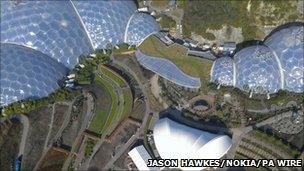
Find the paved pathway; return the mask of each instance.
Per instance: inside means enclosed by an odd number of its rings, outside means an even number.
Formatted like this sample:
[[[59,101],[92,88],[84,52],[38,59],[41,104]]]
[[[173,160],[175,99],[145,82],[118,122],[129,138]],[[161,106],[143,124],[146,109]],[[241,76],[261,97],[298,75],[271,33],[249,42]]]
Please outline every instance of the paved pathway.
[[[53,125],[55,112],[55,104],[54,104],[50,107],[52,107],[51,118],[50,124],[49,125],[49,129],[45,140],[44,149],[43,148],[44,151],[47,150],[48,146],[47,148],[49,140],[51,132],[52,132]]]
[[[17,117],[19,117],[23,126],[23,129],[21,141],[20,143],[18,156],[23,155],[25,146],[28,133],[29,129],[29,121],[27,116],[22,114],[21,114]]]

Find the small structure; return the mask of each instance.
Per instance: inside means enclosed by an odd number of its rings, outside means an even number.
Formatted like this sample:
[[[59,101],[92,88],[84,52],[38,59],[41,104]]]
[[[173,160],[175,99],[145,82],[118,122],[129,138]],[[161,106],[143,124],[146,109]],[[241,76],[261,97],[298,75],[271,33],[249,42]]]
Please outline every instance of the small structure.
[[[75,74],[71,74],[66,77],[70,79],[75,78]]]
[[[204,51],[202,49],[198,48],[188,48],[188,55],[197,57],[206,59],[211,60],[216,60],[217,58],[210,50]]]
[[[93,53],[88,56],[95,58],[97,56],[95,55],[97,54]]]
[[[174,43],[170,38],[166,32],[159,32],[155,34],[155,38],[156,37],[161,41],[168,46]]]
[[[83,64],[79,64],[80,69],[81,68],[84,68],[86,66]]]
[[[220,51],[224,54],[233,54],[236,48],[236,43],[234,42],[226,42],[217,49]]]
[[[194,47],[194,48],[198,47],[199,43],[200,42],[191,39],[185,38],[184,41],[184,45],[188,47],[191,46],[189,47]]]
[[[134,163],[138,169],[139,170],[144,170],[146,171],[151,170],[155,171],[156,170],[160,170],[159,168],[153,167],[147,167],[148,159],[152,159],[151,157],[143,145],[141,145],[132,149],[128,154],[131,158]]]
[[[139,8],[138,11],[141,12],[148,12],[148,7],[142,7],[144,8]]]

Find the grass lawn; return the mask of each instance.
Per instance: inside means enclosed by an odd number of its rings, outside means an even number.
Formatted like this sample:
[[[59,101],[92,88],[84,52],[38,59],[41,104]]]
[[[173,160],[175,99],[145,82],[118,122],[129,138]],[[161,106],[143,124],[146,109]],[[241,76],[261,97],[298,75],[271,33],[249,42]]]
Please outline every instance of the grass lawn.
[[[114,81],[120,85],[118,86],[122,86],[121,87],[126,85],[127,84],[124,79],[119,76],[118,74],[114,73],[114,71],[112,71],[106,67],[101,65],[100,68],[101,73],[112,79]]]
[[[111,106],[110,108],[106,110],[98,108],[96,108],[96,112],[94,117],[90,125],[89,130],[90,130],[99,134],[104,133],[108,134],[111,129],[112,125],[121,120],[129,115],[132,109],[132,95],[130,90],[128,89],[124,89],[123,92],[124,103],[123,107],[122,112],[118,112],[120,111],[119,106],[119,98],[114,86],[112,83],[96,75],[95,80],[96,82],[105,88],[105,90],[109,93],[111,100]],[[121,87],[126,87],[127,85],[126,81],[119,75],[104,66],[100,66],[100,68],[99,72],[103,74],[103,76],[108,77],[115,82]]]
[[[109,111],[100,110],[96,109],[96,112],[94,117],[90,125],[89,129],[94,132],[99,133],[99,134],[105,132],[110,125],[111,125],[113,121],[116,116],[118,107],[118,98],[113,86],[108,82],[96,76],[95,79],[96,80],[98,84],[102,84],[109,93],[111,98],[111,106],[109,110]]]
[[[132,95],[130,90],[124,90],[123,93],[124,102],[125,102],[123,111],[122,118],[124,118],[128,117],[128,116],[130,113],[132,109],[132,105],[133,101]]]
[[[153,6],[157,8],[164,9],[169,5],[169,0],[154,0],[151,2],[151,6]]]
[[[156,38],[156,37],[152,36],[151,37],[147,39],[140,45],[139,49],[145,54],[157,57],[160,57],[165,58],[170,60],[178,66],[185,73],[195,77],[199,77],[201,79],[202,83],[203,84],[207,82],[209,82],[210,72],[212,65],[212,61],[201,59],[195,57],[191,57],[187,55],[187,49],[184,47],[180,45],[176,44],[174,44],[168,47],[161,42]]]
[[[113,71],[112,71],[108,68],[104,66],[101,66],[100,68],[101,72],[114,81],[119,84],[120,88],[121,86],[122,88],[127,86],[127,82],[119,75]],[[129,89],[125,89],[124,91],[123,89],[124,106],[123,112],[121,118],[124,118],[128,116],[132,109],[132,95],[130,90]]]
[[[91,123],[89,127],[89,130],[96,133],[100,133],[100,132],[104,126],[108,117],[108,113],[110,113],[106,110],[102,110],[98,108],[97,107],[95,114]]]

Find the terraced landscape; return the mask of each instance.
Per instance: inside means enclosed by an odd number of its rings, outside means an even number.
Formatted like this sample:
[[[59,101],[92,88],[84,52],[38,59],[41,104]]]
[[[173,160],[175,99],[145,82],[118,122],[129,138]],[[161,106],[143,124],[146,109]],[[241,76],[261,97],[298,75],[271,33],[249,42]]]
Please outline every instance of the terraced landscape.
[[[98,134],[104,134],[108,135],[114,130],[116,126],[120,121],[128,116],[132,109],[133,100],[131,91],[127,83],[123,78],[113,71],[106,67],[101,65],[98,70],[95,77],[95,82],[104,88],[104,89],[109,95],[110,101],[110,105],[107,109],[103,109],[96,107],[96,113],[92,120],[92,121],[89,127],[89,130]]]
[[[300,152],[296,149],[286,144],[285,144],[281,141],[258,130],[254,130],[244,137],[238,146],[236,156],[236,158],[265,159],[272,159],[293,158],[297,158],[300,154]]]

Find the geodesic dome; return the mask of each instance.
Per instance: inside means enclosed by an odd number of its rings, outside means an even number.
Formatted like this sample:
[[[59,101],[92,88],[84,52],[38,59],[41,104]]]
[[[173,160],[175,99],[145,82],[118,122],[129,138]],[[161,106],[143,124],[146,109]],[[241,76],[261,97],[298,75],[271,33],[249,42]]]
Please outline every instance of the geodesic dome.
[[[271,48],[279,60],[284,79],[284,89],[291,91],[298,92],[303,92],[304,90],[304,33],[303,35],[304,29],[303,25],[301,26],[292,26],[278,31],[273,34],[265,40],[265,45]]]
[[[144,39],[154,33],[156,33],[160,31],[160,28],[158,24],[154,18],[150,15],[146,13],[134,13],[130,19],[126,28],[125,37],[125,42],[128,44],[133,45],[137,45],[141,43]]]
[[[66,1],[27,1],[25,2],[1,1],[1,43],[12,43],[29,47],[37,50],[53,58],[71,69],[77,62],[79,55],[88,54],[92,51],[89,40],[84,29],[71,4]]]
[[[52,58],[38,51],[23,46],[12,44],[1,44],[1,77],[0,81],[1,89],[1,106],[9,104],[9,103],[27,98],[37,99],[46,96],[55,90],[59,87],[57,81],[63,77],[67,73],[68,69],[64,65],[59,63]]]
[[[106,48],[106,45],[110,43],[113,44],[119,44],[124,42],[124,35],[125,31],[128,21],[132,15],[137,10],[135,3],[132,1],[107,1],[101,0],[103,1],[73,1],[74,4],[91,38],[94,48],[99,49]]]
[[[52,62],[56,61],[60,64],[54,64],[55,69],[62,64],[69,69],[73,68],[78,62],[79,58],[87,55],[93,52],[93,50],[107,48],[107,44],[118,45],[116,44],[124,43],[124,39],[128,22],[133,14],[142,16],[136,10],[136,6],[134,1],[1,1],[1,43],[20,45],[17,49],[29,47],[28,51],[35,50],[42,54],[30,53],[28,58],[39,56],[51,57],[54,61],[50,59],[43,59],[41,66],[47,62]],[[53,83],[43,91],[37,84],[37,80],[33,80],[34,85],[27,89],[32,95],[24,93],[20,95],[16,94],[9,85],[8,80],[12,81],[15,86],[14,78],[5,73],[9,71],[4,70],[1,79],[6,86],[5,91],[1,89],[1,105],[9,103],[29,97],[41,97],[48,94],[52,90],[56,88],[55,83],[64,76],[60,68],[54,76],[46,75],[43,77],[49,78],[48,82],[52,81]],[[137,42],[133,41],[132,45],[143,40],[151,33],[147,31],[138,29],[127,34],[134,34]],[[19,57],[11,56],[12,59],[5,61],[13,63],[21,63]],[[152,17],[148,17],[144,14],[143,20],[147,20],[148,23],[156,23]],[[17,68],[17,65],[10,65],[12,71],[23,70]],[[20,50],[12,52],[16,56],[20,53],[25,54]],[[31,79],[27,75],[21,74],[18,77],[24,76],[24,79]],[[142,24],[146,22],[142,21],[130,25]],[[40,64],[36,62],[32,64],[26,64],[26,66]],[[7,65],[1,61],[1,66]],[[40,67],[36,66],[31,69],[36,69]],[[33,76],[33,72],[27,71]],[[20,74],[18,72],[10,75]],[[6,48],[10,45],[3,45]],[[48,69],[46,69],[45,73],[48,73]]]
[[[261,45],[258,45],[245,48],[239,52],[235,54],[234,58],[235,62],[236,72],[236,84],[235,86],[245,91],[252,91],[256,93],[275,93],[281,88],[281,79],[280,70],[278,64],[274,55],[268,47]]]
[[[303,35],[304,29],[303,23],[299,25],[294,25],[286,27],[277,31],[271,35],[265,40],[263,45],[254,45],[243,49],[234,55],[234,60],[230,63],[234,64],[234,85],[244,91],[256,93],[275,93],[280,89],[300,93],[304,91],[304,33]],[[231,77],[230,73],[232,69],[228,69],[222,66],[222,63],[227,63],[225,56],[214,61],[211,73],[211,81],[219,84],[226,85],[227,79]]]
[[[235,84],[234,81],[234,62],[232,58],[228,57],[223,57],[215,60],[212,67],[211,76],[211,82],[213,82],[217,83],[221,85],[229,86],[233,86]]]

